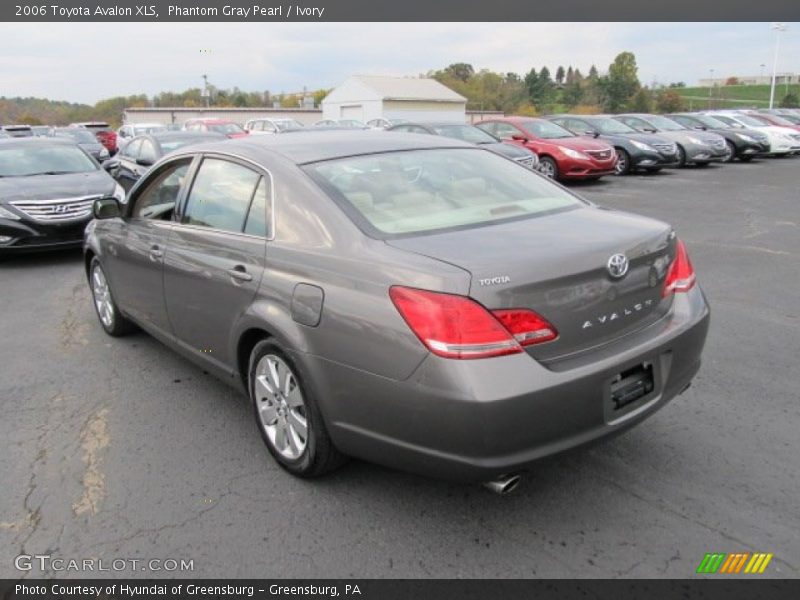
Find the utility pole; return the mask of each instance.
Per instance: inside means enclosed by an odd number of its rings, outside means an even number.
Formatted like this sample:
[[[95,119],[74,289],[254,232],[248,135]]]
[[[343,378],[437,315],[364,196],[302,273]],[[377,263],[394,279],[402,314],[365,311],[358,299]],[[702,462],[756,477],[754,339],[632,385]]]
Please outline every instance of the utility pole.
[[[773,23],[772,28],[776,33],[776,41],[773,68],[770,97],[769,107],[771,110],[774,106],[774,101],[777,73],[777,68],[780,44],[780,34],[786,30],[787,26],[782,23]]]
[[[708,102],[708,108],[711,109],[712,107],[712,95],[714,83],[714,69],[709,69],[710,75],[710,80]]]
[[[204,74],[200,77],[202,77],[204,84],[203,88],[202,95],[205,99],[205,104],[208,108],[210,104],[210,92],[208,88],[208,79],[206,74]]]

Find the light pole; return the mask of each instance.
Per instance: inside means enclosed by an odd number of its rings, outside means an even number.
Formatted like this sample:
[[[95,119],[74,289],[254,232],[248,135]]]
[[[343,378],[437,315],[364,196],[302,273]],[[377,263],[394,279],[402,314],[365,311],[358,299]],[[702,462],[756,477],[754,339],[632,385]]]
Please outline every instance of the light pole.
[[[710,78],[708,102],[708,108],[711,109],[712,107],[712,94],[714,83],[714,69],[709,69],[710,74]]]
[[[773,68],[771,87],[769,108],[772,109],[774,106],[774,99],[777,74],[777,68],[780,44],[780,34],[786,30],[787,26],[782,23],[772,23],[772,29],[776,31],[776,41]]]

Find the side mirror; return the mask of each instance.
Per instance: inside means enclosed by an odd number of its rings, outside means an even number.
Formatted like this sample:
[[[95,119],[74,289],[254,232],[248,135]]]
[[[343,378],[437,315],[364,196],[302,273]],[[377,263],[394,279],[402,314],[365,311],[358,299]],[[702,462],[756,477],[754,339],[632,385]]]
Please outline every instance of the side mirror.
[[[645,132],[652,133],[656,133],[657,131],[657,129],[652,127],[646,127],[642,129]]]
[[[153,161],[149,159],[145,158],[137,158],[136,163],[137,165],[142,166],[151,166],[153,165]]]
[[[694,128],[694,129],[706,131],[707,129],[707,127],[703,125],[696,125]]]
[[[600,132],[595,130],[588,130],[587,132],[586,130],[586,135],[589,135],[595,138],[597,138],[600,136]]]
[[[524,142],[528,142],[529,140],[527,137],[521,134],[513,134],[511,137],[512,140],[517,141]]]
[[[108,219],[117,218],[122,216],[122,208],[117,198],[110,197],[96,199],[93,205],[93,214],[95,219]]]
[[[120,162],[116,159],[107,159],[101,163],[101,166],[105,171],[110,173],[118,168]]]

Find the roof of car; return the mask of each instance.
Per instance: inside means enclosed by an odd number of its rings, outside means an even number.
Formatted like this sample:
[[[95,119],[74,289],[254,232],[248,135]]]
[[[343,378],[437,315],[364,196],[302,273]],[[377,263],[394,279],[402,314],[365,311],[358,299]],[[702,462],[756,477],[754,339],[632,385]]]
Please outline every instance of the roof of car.
[[[43,137],[18,137],[0,138],[0,144],[6,145],[21,144],[54,144],[76,146],[75,141],[71,138],[61,136],[57,137]]]
[[[194,123],[217,124],[224,124],[235,123],[235,122],[227,119],[211,118],[197,118],[195,119],[190,119],[185,122],[190,123]]]
[[[465,126],[469,127],[474,125],[467,123],[448,121],[410,121],[397,124],[393,127],[417,126],[426,127],[436,127],[459,126]]]
[[[215,132],[185,131],[180,130],[176,131],[165,130],[163,131],[157,131],[141,136],[142,137],[150,137],[160,142],[165,141],[169,141],[189,139],[205,139],[210,140],[215,139],[224,140],[228,139],[223,134]]]
[[[540,117],[516,116],[512,116],[496,117],[490,118],[481,122],[490,121],[509,122],[514,123],[531,121],[540,120],[545,120]]]
[[[185,153],[218,151],[223,153],[240,154],[255,160],[270,154],[277,154],[296,164],[304,164],[344,157],[386,152],[436,148],[475,148],[472,144],[445,137],[395,132],[380,132],[365,130],[311,130],[276,136],[251,136],[219,142],[194,145],[186,149]]]

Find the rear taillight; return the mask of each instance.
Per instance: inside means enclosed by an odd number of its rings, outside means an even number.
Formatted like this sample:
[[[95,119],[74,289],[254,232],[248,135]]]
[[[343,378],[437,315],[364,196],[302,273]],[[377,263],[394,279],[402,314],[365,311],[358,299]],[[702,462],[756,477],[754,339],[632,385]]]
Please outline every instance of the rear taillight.
[[[396,307],[411,329],[428,349],[438,356],[457,359],[471,359],[493,357],[523,352],[522,346],[551,340],[557,336],[555,330],[539,316],[529,310],[499,310],[492,313],[472,299],[462,296],[396,286],[390,289],[390,296]]]
[[[665,297],[673,293],[686,292],[690,290],[696,283],[696,277],[693,266],[690,260],[684,244],[681,240],[677,240],[676,245],[676,255],[668,270],[662,295]]]

